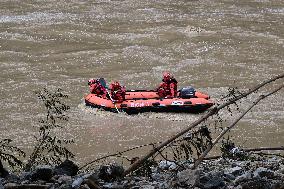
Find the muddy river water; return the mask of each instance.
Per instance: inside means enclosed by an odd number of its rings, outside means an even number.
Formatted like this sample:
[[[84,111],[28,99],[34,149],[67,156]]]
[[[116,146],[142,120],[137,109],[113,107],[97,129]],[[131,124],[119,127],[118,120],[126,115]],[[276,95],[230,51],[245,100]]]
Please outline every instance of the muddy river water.
[[[191,85],[201,91],[209,94],[213,100],[218,101],[227,91],[229,87],[237,87],[242,90],[247,90],[264,80],[283,73],[284,69],[284,2],[280,0],[242,0],[238,1],[228,0],[215,1],[197,0],[85,0],[0,0],[0,7],[0,119],[0,138],[10,138],[18,145],[27,151],[33,146],[37,122],[45,113],[34,92],[45,87],[52,91],[60,87],[70,98],[65,102],[71,106],[69,113],[70,122],[57,134],[64,138],[74,138],[75,144],[71,147],[80,163],[87,162],[102,155],[119,151],[135,146],[163,140],[177,132],[202,115],[198,114],[145,113],[132,116],[101,111],[85,107],[83,98],[88,92],[87,82],[89,78],[104,77],[108,81],[116,80],[124,84],[127,89],[154,89],[161,82],[162,72],[167,70],[174,74],[179,83],[179,88]],[[284,96],[282,91],[265,100],[244,117],[231,134],[236,143],[245,147],[274,147],[284,145]],[[244,110],[257,96],[256,94],[242,101],[239,109]],[[223,111],[224,118],[230,124],[238,114],[229,116]],[[270,91],[282,82],[278,81],[260,92]],[[137,151],[133,155],[142,154],[143,151]]]

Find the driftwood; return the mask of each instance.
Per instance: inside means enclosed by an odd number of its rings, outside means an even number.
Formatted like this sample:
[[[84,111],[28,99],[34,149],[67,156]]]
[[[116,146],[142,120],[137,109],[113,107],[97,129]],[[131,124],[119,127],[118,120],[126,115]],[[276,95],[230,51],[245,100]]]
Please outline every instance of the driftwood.
[[[144,156],[131,165],[124,173],[125,176],[138,168],[149,158],[166,146],[176,139],[183,135],[204,121],[208,118],[217,113],[222,109],[230,105],[254,92],[255,92],[264,86],[276,80],[284,78],[284,74],[282,74],[270,79],[265,81],[251,89],[246,92],[239,95],[235,97],[229,101],[222,104],[214,107],[207,113],[184,129],[180,132],[170,138],[155,148],[153,149]]]
[[[253,148],[244,149],[244,151],[248,152],[255,151],[279,151],[283,150],[284,152],[284,146],[280,147],[267,147]]]
[[[243,113],[229,126],[222,131],[216,138],[212,143],[199,157],[195,162],[193,168],[194,169],[201,163],[204,158],[217,143],[223,136],[239,122],[250,110],[262,100],[271,95],[277,92],[283,88],[284,86],[284,85],[281,85],[281,86],[272,92],[266,95],[263,95],[259,96],[259,98]]]
[[[245,152],[252,152],[267,151],[284,151],[284,147],[283,146],[281,147],[265,147],[255,148],[251,148],[241,149]],[[221,157],[220,155],[215,155],[217,156],[204,157],[204,160],[210,160],[217,159]]]

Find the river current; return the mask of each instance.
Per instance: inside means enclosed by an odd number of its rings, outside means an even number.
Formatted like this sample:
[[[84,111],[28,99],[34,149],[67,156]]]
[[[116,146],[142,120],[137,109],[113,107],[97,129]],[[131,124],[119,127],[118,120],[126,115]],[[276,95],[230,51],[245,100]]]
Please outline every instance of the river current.
[[[163,71],[170,71],[178,81],[178,87],[193,86],[198,90],[210,95],[215,102],[219,102],[221,97],[227,93],[229,87],[237,87],[241,90],[245,91],[265,80],[284,72],[284,2],[280,0],[269,1],[265,0],[236,1],[230,0],[217,1],[213,0],[145,0],[69,0],[0,0],[0,104],[0,138],[12,138],[15,144],[27,151],[33,146],[37,132],[36,125],[45,112],[34,92],[45,87],[51,91],[61,88],[70,98],[65,102],[71,106],[69,122],[64,128],[58,131],[58,135],[64,138],[75,140],[75,144],[71,146],[79,163],[87,162],[99,156],[124,150],[134,146],[165,140],[200,117],[203,114],[145,113],[132,116],[101,111],[85,107],[83,97],[88,94],[87,79],[103,77],[109,82],[115,80],[125,85],[127,89],[154,89],[161,81]],[[238,125],[231,133],[231,138],[239,145],[246,147],[277,147],[284,144],[284,98],[283,90],[273,96],[266,99],[258,105],[240,121]],[[246,99],[239,106],[242,111],[249,106],[258,95],[267,93],[279,85],[279,81]],[[226,119],[225,126],[233,121],[239,114],[229,116],[227,111],[220,114]],[[141,150],[129,155],[140,155],[145,152]]]

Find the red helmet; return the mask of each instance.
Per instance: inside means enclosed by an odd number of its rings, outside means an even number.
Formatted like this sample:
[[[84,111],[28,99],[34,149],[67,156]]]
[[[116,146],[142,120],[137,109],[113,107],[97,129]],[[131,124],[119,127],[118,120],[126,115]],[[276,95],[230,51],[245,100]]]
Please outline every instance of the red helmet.
[[[114,90],[119,89],[121,87],[119,83],[120,82],[114,81],[114,83],[113,81],[111,85]]]
[[[168,72],[164,72],[163,75],[163,80],[165,81],[169,81],[171,78],[172,77],[170,73]]]
[[[95,79],[89,79],[88,81],[88,85],[90,85],[94,83],[95,83]]]

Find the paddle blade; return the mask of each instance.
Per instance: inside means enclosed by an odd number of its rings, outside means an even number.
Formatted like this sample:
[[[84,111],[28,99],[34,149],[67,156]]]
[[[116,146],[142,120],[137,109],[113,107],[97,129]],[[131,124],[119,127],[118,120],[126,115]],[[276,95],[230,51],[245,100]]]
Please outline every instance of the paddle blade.
[[[101,85],[105,88],[108,88],[106,84],[106,82],[104,78],[99,78],[99,81]]]

